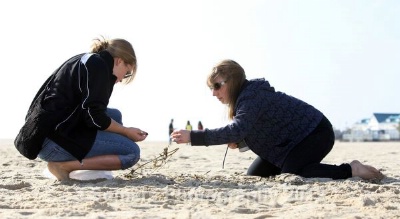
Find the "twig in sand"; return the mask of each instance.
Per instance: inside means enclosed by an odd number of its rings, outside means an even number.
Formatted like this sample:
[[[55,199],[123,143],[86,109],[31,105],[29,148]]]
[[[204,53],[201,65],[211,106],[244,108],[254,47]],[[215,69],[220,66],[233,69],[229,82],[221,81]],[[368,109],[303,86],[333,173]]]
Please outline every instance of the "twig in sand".
[[[170,151],[169,150],[169,146],[171,145],[168,145],[168,146],[164,148],[162,152],[155,158],[142,164],[137,166],[136,168],[132,169],[129,173],[124,176],[128,178],[133,178],[135,173],[137,173],[138,170],[142,170],[142,168],[146,165],[150,163],[153,163],[153,168],[159,168],[166,164],[167,162],[176,151],[180,148],[176,148]]]

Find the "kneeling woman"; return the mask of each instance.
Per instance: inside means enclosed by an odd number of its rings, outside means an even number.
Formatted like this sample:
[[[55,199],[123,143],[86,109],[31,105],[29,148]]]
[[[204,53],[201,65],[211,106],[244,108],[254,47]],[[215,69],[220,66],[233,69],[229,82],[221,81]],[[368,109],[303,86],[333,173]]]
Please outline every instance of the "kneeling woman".
[[[248,175],[267,177],[283,173],[291,173],[306,177],[319,177],[337,179],[344,179],[356,176],[366,179],[380,179],[384,176],[374,167],[363,164],[356,160],[338,166],[320,163],[331,150],[335,140],[332,126],[328,119],[317,109],[303,101],[276,90],[263,78],[250,80],[246,79],[245,71],[239,64],[232,60],[225,60],[214,67],[207,80],[207,84],[221,103],[226,104],[229,110],[229,117],[233,122],[225,127],[213,129],[186,131],[188,130],[176,130],[170,136],[176,143],[184,143],[191,142],[192,146],[203,145],[216,145],[227,144],[232,149],[237,148],[238,143],[244,144],[259,156],[248,169]]]

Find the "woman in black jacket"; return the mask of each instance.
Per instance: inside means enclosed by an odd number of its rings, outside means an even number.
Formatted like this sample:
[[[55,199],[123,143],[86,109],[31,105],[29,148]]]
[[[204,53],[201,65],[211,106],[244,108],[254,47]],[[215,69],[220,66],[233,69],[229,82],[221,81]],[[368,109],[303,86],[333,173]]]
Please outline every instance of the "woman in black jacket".
[[[132,45],[124,39],[109,39],[99,38],[94,41],[90,52],[77,55],[69,59],[58,68],[42,87],[38,94],[43,91],[43,98],[41,105],[45,112],[60,112],[58,113],[43,113],[44,121],[56,121],[54,127],[36,127],[40,130],[48,130],[38,157],[47,162],[49,171],[60,180],[69,179],[69,172],[76,170],[111,170],[126,169],[137,163],[140,157],[140,150],[136,142],[146,140],[147,133],[138,128],[123,126],[121,113],[116,109],[111,109],[107,107],[115,84],[119,82],[130,83],[136,74],[137,64],[136,56]],[[44,122],[39,122],[35,125],[41,126]]]
[[[170,137],[179,144],[190,142],[192,146],[203,145],[214,145],[227,144],[230,149],[239,148],[242,152],[246,147],[259,156],[252,164],[248,170],[248,175],[253,175],[265,177],[276,175],[282,173],[291,173],[306,177],[320,177],[338,179],[343,179],[356,176],[366,179],[380,179],[384,176],[374,167],[362,164],[357,160],[339,166],[320,163],[332,148],[335,140],[332,126],[328,119],[317,109],[301,100],[277,91],[263,78],[259,79],[247,80],[244,69],[239,64],[232,60],[225,60],[214,67],[206,82],[215,96],[224,104],[228,104],[229,118],[233,121],[229,125],[216,129],[194,130],[190,131],[184,130],[175,130]]]

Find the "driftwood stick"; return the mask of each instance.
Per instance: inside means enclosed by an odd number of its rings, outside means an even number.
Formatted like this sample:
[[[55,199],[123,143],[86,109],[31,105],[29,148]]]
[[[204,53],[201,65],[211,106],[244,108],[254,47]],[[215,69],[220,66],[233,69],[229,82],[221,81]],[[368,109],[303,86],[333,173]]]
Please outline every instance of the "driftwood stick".
[[[171,145],[168,145],[168,146],[164,148],[162,152],[156,157],[155,158],[137,166],[137,167],[133,169],[127,174],[125,176],[129,178],[133,178],[133,176],[138,170],[142,170],[142,168],[150,163],[153,163],[153,168],[159,168],[166,164],[167,162],[172,156],[174,154],[178,151],[179,148],[176,148],[170,151],[169,150],[169,146]]]

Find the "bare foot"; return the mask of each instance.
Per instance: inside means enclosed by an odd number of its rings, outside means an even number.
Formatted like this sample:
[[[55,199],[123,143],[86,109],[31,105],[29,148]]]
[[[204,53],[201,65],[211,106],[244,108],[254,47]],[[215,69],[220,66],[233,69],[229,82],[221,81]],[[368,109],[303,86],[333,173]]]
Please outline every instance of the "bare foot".
[[[62,168],[62,165],[58,162],[48,162],[48,169],[57,179],[61,181],[64,180],[68,180],[69,178],[69,171],[66,170]]]
[[[361,163],[357,160],[355,160],[351,162],[350,165],[352,169],[352,176],[355,177],[359,177],[366,180],[371,180],[376,179],[380,180],[384,178],[384,176],[380,171],[373,167],[368,165],[365,165]]]

